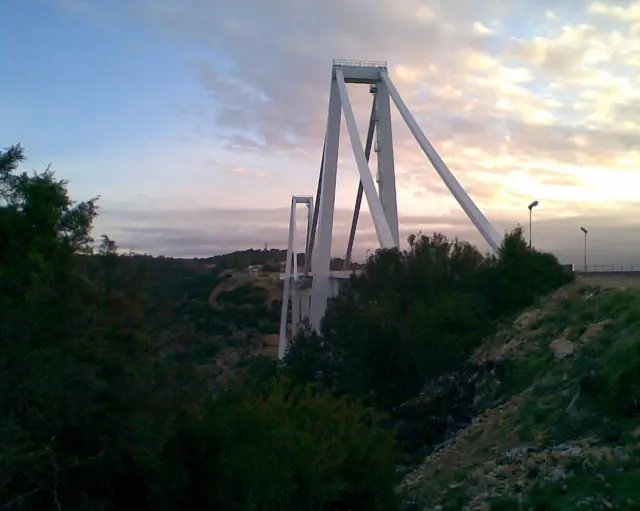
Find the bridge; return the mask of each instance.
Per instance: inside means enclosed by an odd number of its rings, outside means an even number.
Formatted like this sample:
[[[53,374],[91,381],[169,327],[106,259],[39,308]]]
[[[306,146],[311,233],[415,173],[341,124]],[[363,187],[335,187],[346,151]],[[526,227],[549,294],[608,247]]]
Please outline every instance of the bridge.
[[[367,202],[381,249],[399,247],[399,231],[391,115],[392,101],[420,147],[454,197],[493,251],[497,253],[502,240],[497,231],[468,195],[431,144],[419,126],[389,77],[386,62],[333,60],[327,122],[317,188],[315,197],[293,195],[291,205],[286,266],[281,278],[284,282],[278,356],[283,359],[288,343],[289,308],[291,304],[291,336],[294,337],[301,323],[308,321],[312,329],[318,330],[329,298],[338,294],[341,286],[354,273],[349,271],[356,230],[363,196]],[[340,131],[343,115],[360,178],[356,198],[343,271],[331,271],[330,266]],[[363,147],[346,86],[348,83],[367,85],[373,98],[366,140]],[[296,249],[297,212],[299,204],[307,207],[304,268],[298,269]],[[375,182],[368,164],[372,148],[377,155],[377,171]]]

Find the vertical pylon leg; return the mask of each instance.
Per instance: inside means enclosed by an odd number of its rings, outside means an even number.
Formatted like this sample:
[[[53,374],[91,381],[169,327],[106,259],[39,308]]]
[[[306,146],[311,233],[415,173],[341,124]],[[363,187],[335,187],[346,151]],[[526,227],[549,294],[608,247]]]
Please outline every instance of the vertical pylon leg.
[[[307,229],[305,249],[305,264],[303,270],[304,274],[307,275],[311,268],[310,260],[312,248],[311,245],[311,240],[313,229],[314,207],[314,202],[312,197],[307,205]]]
[[[329,294],[330,260],[331,253],[338,157],[341,116],[341,102],[336,80],[332,78],[331,85],[328,118],[325,139],[325,146],[320,197],[318,231],[313,250],[313,281],[311,298],[310,323],[313,329],[319,330],[321,321],[324,314]]]
[[[292,259],[294,240],[296,204],[295,199],[292,198],[290,216],[287,255],[285,270],[283,296],[280,323],[280,329],[278,355],[278,359],[283,359],[285,355],[287,347],[287,326],[289,301],[291,296],[292,266]]]
[[[376,84],[377,89],[376,98],[376,110],[378,134],[378,170],[380,182],[379,187],[380,198],[395,245],[399,247],[399,228],[394,160],[393,141],[392,133],[389,90],[385,82],[381,81]]]
[[[296,230],[297,232],[297,220],[296,215],[297,201],[294,199],[293,209],[294,207],[293,216],[293,227],[292,250],[292,262],[293,270],[292,275],[295,280],[298,276],[298,255],[296,243],[297,241]]]
[[[293,340],[297,334],[299,328],[300,322],[300,294],[298,289],[294,286],[292,293],[292,311],[291,330],[291,334]]]

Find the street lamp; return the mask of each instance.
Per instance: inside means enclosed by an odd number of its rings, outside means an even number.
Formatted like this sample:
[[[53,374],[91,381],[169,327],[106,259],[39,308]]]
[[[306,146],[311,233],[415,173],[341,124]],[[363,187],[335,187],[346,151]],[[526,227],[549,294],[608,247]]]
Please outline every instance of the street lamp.
[[[580,229],[584,234],[584,271],[586,274],[587,270],[587,236],[588,230],[583,227],[580,227]]]
[[[532,236],[531,232],[532,226],[532,209],[537,206],[539,203],[537,200],[528,205],[529,213],[529,248],[531,251],[532,245]]]

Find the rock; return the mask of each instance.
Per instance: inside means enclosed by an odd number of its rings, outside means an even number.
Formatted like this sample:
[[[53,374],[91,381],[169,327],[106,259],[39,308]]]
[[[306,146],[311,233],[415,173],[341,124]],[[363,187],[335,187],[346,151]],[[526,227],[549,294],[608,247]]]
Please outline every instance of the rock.
[[[403,474],[408,472],[409,470],[409,468],[403,465],[396,465],[396,473]]]
[[[538,318],[540,314],[540,310],[529,310],[522,313],[514,322],[514,326],[519,329],[528,329]]]
[[[487,478],[484,472],[481,468],[476,468],[472,473],[472,477],[477,480],[480,481],[481,481]]]
[[[270,347],[277,347],[279,344],[279,334],[263,334],[262,338],[262,342],[263,346]]]
[[[528,458],[525,463],[525,467],[529,470],[534,470],[537,468],[537,464],[535,459],[533,458]]]
[[[612,452],[611,447],[606,446],[601,449],[603,459],[608,462],[609,462],[613,461],[614,457]]]
[[[537,452],[532,455],[533,460],[539,464],[544,462],[546,461],[548,457],[548,453],[544,452]]]
[[[590,324],[586,331],[583,334],[580,339],[580,343],[589,343],[601,336],[602,333],[605,327],[611,321],[605,320],[596,323]]]
[[[489,471],[494,470],[497,466],[496,462],[493,460],[489,460],[483,464],[483,468],[487,471]]]
[[[547,479],[551,481],[552,482],[557,483],[565,480],[566,478],[566,474],[565,469],[559,466],[557,467],[556,467],[551,471],[547,477]]]
[[[555,451],[551,453],[551,457],[554,461],[558,461],[563,458],[563,454],[560,452]]]
[[[492,475],[488,475],[487,478],[487,482],[489,486],[497,486],[500,482],[496,477]]]
[[[573,353],[575,348],[573,343],[565,339],[556,339],[550,343],[550,347],[554,352],[555,358],[560,361]]]

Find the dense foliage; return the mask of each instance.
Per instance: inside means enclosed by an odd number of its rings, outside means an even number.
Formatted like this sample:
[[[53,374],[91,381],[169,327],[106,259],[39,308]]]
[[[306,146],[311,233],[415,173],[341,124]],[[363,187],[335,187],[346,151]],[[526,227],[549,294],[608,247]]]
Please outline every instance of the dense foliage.
[[[598,353],[599,357],[592,357],[594,364],[586,369],[581,382],[583,391],[594,400],[601,412],[609,415],[636,418],[640,413],[640,298],[637,293],[620,292],[607,297],[603,307],[610,319],[615,317],[615,322],[610,320],[606,321],[607,335],[598,348],[604,353]]]
[[[279,263],[286,261],[286,250],[274,249],[265,250],[250,249],[246,250],[217,255],[203,260],[214,264],[221,269],[240,269],[255,265],[260,266],[265,265],[277,271],[281,268]],[[304,254],[299,253],[298,262],[302,265]]]
[[[96,199],[75,203],[68,195],[66,185],[51,173],[18,173],[18,164],[25,158],[19,145],[0,152],[0,473],[0,505],[1,509],[138,510],[206,509],[229,510],[396,510],[395,428],[374,409],[390,409],[412,397],[445,372],[460,367],[478,343],[495,329],[498,322],[568,279],[553,256],[529,250],[520,229],[506,236],[499,256],[484,256],[472,245],[440,235],[411,237],[407,251],[381,250],[370,257],[362,273],[329,307],[320,333],[301,332],[278,375],[273,364],[261,359],[248,366],[245,379],[214,395],[202,365],[215,359],[219,349],[232,344],[240,327],[273,334],[278,316],[278,302],[269,303],[268,292],[241,284],[217,296],[218,310],[209,306],[209,292],[226,278],[224,270],[256,263],[276,268],[280,251],[248,251],[193,266],[166,258],[119,254],[115,241],[105,236],[93,256],[91,230],[97,211]],[[613,390],[631,388],[633,398],[625,406],[637,406],[637,387],[629,375],[636,367],[619,365],[618,373],[599,376]],[[615,360],[629,357],[611,352]]]
[[[114,241],[105,236],[96,256],[89,261],[80,256],[91,251],[91,225],[97,213],[96,200],[74,203],[67,194],[66,184],[48,171],[38,174],[17,173],[18,164],[25,158],[19,145],[0,152],[0,398],[0,507],[4,510],[33,509],[95,510],[144,509],[288,510],[395,509],[393,487],[395,482],[393,434],[377,428],[377,414],[355,401],[344,401],[307,387],[296,387],[272,375],[269,385],[247,384],[215,397],[197,365],[166,357],[166,347],[174,344],[173,332],[158,336],[157,299],[149,282],[149,266],[146,259],[119,255]],[[253,374],[267,375],[266,367]],[[196,286],[194,295],[205,291]]]
[[[344,292],[330,303],[319,336],[305,331],[298,336],[287,357],[288,373],[297,381],[316,381],[342,395],[373,395],[374,403],[384,408],[399,404],[418,393],[424,385],[445,372],[459,367],[486,336],[495,330],[498,320],[531,304],[538,297],[565,283],[572,277],[566,274],[553,255],[529,250],[520,227],[506,235],[498,257],[484,256],[469,243],[448,239],[442,235],[410,237],[407,251],[390,250],[380,251],[370,257],[362,275],[354,278]]]

